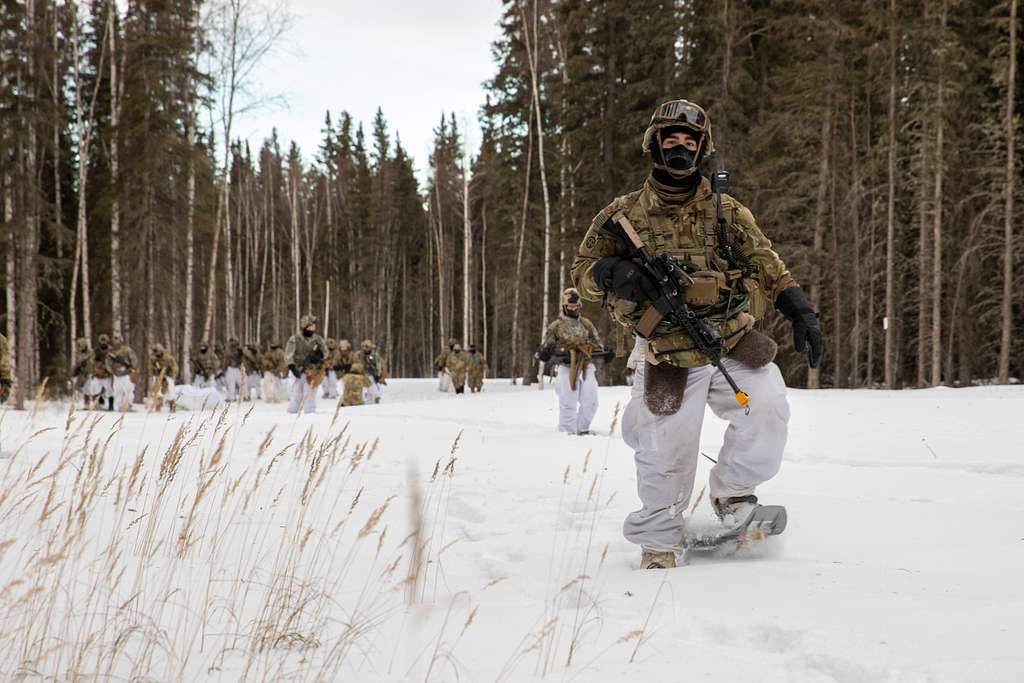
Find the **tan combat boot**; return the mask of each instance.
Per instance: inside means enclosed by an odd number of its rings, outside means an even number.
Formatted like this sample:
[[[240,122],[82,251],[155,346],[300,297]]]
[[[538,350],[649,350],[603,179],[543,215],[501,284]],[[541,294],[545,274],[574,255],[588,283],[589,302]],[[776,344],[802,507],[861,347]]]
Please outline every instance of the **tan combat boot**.
[[[644,549],[642,555],[640,569],[666,569],[677,567],[675,553],[671,551],[657,551]]]

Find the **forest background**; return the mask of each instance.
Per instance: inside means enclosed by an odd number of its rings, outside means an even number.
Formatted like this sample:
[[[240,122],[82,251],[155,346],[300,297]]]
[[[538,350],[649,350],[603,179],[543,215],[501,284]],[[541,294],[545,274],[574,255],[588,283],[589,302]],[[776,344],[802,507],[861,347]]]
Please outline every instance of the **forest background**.
[[[908,387],[1009,381],[1024,374],[1024,235],[1021,226],[1021,20],[1018,0],[769,1],[765,0],[505,0],[481,124],[480,150],[468,150],[454,114],[439,112],[425,183],[383,112],[363,123],[342,110],[308,113],[324,120],[319,149],[284,148],[276,134],[257,147],[237,138],[232,125],[247,103],[260,62],[285,35],[289,18],[273,5],[252,0],[0,1],[0,274],[5,290],[1,322],[16,368],[15,404],[21,406],[45,377],[51,391],[66,391],[73,339],[120,332],[144,362],[154,343],[165,344],[185,367],[197,340],[284,341],[307,310],[317,313],[330,337],[376,340],[394,376],[429,376],[434,356],[448,337],[478,344],[496,376],[529,378],[543,327],[554,315],[578,243],[594,215],[616,196],[638,188],[649,168],[639,141],[656,104],[683,96],[708,108],[719,153],[711,163],[732,171],[734,196],[746,204],[818,307],[828,349],[819,373],[792,351],[787,323],[773,312],[761,324],[783,342],[778,362],[791,386]],[[630,342],[595,305],[586,308],[609,346],[625,351]],[[605,371],[608,382],[621,376],[622,357]]]

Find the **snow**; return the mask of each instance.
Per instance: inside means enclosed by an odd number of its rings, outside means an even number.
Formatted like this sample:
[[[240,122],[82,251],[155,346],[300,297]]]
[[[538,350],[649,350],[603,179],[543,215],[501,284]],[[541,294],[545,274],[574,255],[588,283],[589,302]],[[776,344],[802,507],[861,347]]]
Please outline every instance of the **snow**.
[[[785,534],[739,552],[689,553],[687,565],[664,571],[638,571],[639,550],[621,538],[621,520],[638,505],[631,452],[613,427],[615,409],[628,401],[628,387],[602,387],[594,437],[558,434],[554,391],[489,380],[482,395],[440,395],[435,380],[392,380],[381,405],[339,409],[322,399],[315,416],[289,417],[282,405],[255,404],[173,414],[74,412],[66,404],[44,403],[35,413],[4,410],[0,426],[0,616],[0,676],[101,676],[175,680],[519,681],[544,679],[585,681],[730,679],[765,681],[1016,681],[1024,679],[1024,472],[1024,386],[885,392],[791,390],[792,428],[782,473],[758,491],[763,502],[787,505],[790,522]],[[701,448],[714,458],[725,426],[708,413]],[[711,509],[704,495],[695,510],[695,524],[709,524]],[[701,490],[711,464],[702,458],[697,490]]]

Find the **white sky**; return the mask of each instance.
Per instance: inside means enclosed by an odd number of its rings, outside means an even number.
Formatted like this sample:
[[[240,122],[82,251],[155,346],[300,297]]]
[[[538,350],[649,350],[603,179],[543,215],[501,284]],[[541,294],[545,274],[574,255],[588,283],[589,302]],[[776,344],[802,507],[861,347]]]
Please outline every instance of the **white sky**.
[[[325,110],[330,109],[333,122],[341,110],[348,110],[357,121],[363,121],[368,139],[376,108],[382,107],[393,139],[397,130],[404,146],[415,159],[419,178],[424,180],[433,134],[442,112],[453,112],[461,128],[468,123],[470,149],[475,151],[479,143],[478,110],[485,98],[482,83],[495,73],[489,46],[499,36],[500,0],[291,0],[290,7],[296,21],[282,48],[268,58],[259,78],[263,94],[282,96],[287,105],[247,114],[238,124],[237,133],[257,147],[276,125],[284,146],[293,138],[300,146],[307,164],[314,159],[320,140]]]

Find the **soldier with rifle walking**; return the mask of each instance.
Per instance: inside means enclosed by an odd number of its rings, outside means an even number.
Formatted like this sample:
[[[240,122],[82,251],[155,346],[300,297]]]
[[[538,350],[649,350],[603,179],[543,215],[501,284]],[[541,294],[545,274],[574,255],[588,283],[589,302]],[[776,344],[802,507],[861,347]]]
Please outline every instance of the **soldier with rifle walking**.
[[[773,362],[776,343],[752,328],[770,302],[792,323],[796,351],[809,350],[810,367],[816,367],[822,354],[822,339],[816,312],[746,207],[726,193],[728,174],[715,172],[715,185],[701,175],[700,164],[714,149],[709,120],[703,109],[683,99],[659,105],[641,143],[653,167],[641,190],[616,199],[596,216],[582,242],[572,269],[573,279],[587,300],[604,300],[612,317],[638,335],[631,359],[637,366],[631,399],[622,417],[623,438],[635,451],[641,509],[631,513],[624,522],[624,537],[642,547],[642,569],[676,567],[676,552],[694,546],[686,533],[686,516],[695,480],[701,427],[706,405],[730,424],[710,478],[710,499],[723,528],[722,539],[755,529],[764,534],[780,533],[785,526],[785,510],[779,506],[758,506],[755,488],[778,473],[786,440],[789,411],[783,377]]]
[[[138,368],[137,358],[133,350],[125,344],[120,334],[115,334],[111,336],[110,348],[106,357],[108,368],[113,377],[113,407],[120,411],[131,411],[134,397],[134,384],[130,375]]]
[[[561,293],[561,312],[558,318],[548,325],[540,348],[535,357],[545,364],[552,362],[558,364],[555,385],[559,403],[559,431],[576,435],[587,435],[598,406],[598,384],[592,358],[594,354],[602,349],[601,340],[592,322],[581,315],[581,294],[571,286]]]
[[[294,379],[291,385],[291,401],[288,408],[289,413],[298,414],[300,410],[308,414],[315,412],[317,388],[324,378],[324,365],[327,355],[325,340],[317,332],[318,318],[310,313],[300,318],[300,332],[289,339],[285,349],[285,362]]]

